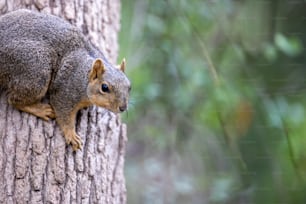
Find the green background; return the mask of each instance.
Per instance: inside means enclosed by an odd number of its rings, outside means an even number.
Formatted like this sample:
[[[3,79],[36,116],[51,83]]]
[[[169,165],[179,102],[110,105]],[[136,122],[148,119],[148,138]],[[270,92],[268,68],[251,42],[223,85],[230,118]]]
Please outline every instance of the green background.
[[[306,203],[306,119],[305,115],[306,101],[306,57],[305,53],[306,33],[306,2],[299,0],[291,1],[255,0],[163,0],[131,0],[122,2],[122,16],[120,38],[120,58],[127,57],[127,74],[132,82],[132,91],[128,114],[123,114],[123,119],[128,125],[128,143],[125,172],[127,185],[128,203],[138,204],[149,203],[155,204],[170,203],[224,203],[243,204],[247,203],[290,204]]]

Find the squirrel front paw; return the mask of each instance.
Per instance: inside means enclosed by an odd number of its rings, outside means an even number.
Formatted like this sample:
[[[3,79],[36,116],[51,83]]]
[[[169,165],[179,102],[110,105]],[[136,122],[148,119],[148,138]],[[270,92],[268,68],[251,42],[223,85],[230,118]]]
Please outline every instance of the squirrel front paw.
[[[71,144],[74,151],[76,151],[82,148],[82,142],[80,137],[73,131],[70,132],[65,134],[65,139],[67,144]]]

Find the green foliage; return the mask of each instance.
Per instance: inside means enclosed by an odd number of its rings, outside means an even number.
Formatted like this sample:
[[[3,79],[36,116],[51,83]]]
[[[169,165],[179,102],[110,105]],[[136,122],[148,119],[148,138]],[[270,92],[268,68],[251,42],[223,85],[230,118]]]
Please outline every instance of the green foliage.
[[[288,56],[295,56],[301,53],[302,49],[302,47],[301,43],[298,38],[287,38],[283,35],[279,33],[277,33],[275,37],[275,44],[278,49]]]
[[[120,38],[121,55],[127,58],[128,66],[127,71],[133,85],[131,104],[128,116],[123,119],[128,122],[129,142],[127,165],[127,180],[130,203],[150,203],[153,198],[159,198],[155,203],[302,203],[306,200],[303,195],[306,185],[305,165],[306,121],[305,113],[306,103],[305,85],[306,65],[304,46],[306,42],[306,28],[300,18],[304,12],[298,4],[285,5],[278,1],[234,1],[228,0],[206,1],[169,0],[165,1],[148,1],[135,0],[122,2],[122,30]],[[143,180],[138,182],[140,176]]]

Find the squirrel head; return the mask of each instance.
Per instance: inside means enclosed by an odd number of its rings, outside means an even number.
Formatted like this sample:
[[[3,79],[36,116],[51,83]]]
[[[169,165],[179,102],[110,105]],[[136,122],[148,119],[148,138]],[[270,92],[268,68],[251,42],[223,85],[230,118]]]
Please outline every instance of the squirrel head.
[[[117,69],[111,66],[105,66],[101,59],[95,59],[89,73],[89,83],[87,89],[87,94],[89,101],[93,104],[107,109],[115,113],[123,112],[127,110],[129,97],[131,86],[130,82],[124,72],[125,70],[125,58]]]

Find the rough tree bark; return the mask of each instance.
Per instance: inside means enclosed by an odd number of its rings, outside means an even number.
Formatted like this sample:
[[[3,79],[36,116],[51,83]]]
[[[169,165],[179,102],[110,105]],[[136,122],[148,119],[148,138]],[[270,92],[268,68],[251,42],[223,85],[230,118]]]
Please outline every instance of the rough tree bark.
[[[7,104],[5,93],[1,92],[0,101],[0,203],[102,203],[126,203],[126,197],[125,182],[123,172],[126,137],[126,126],[121,123],[120,117],[102,109],[94,107],[81,111],[77,120],[77,132],[81,137],[84,145],[82,151],[73,152],[70,146],[66,146],[63,136],[55,121],[45,122],[31,115],[18,111]],[[41,0],[0,0],[0,14],[21,8],[26,8],[54,14],[66,19],[80,28],[96,46],[99,46],[113,63],[117,57],[118,48],[117,39],[119,24],[120,0]]]

